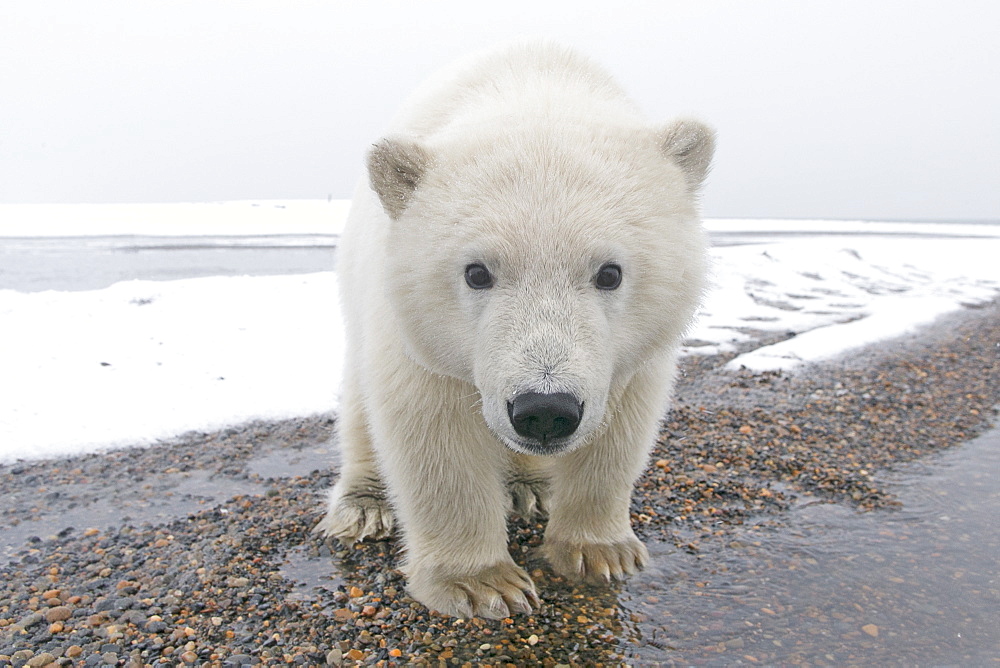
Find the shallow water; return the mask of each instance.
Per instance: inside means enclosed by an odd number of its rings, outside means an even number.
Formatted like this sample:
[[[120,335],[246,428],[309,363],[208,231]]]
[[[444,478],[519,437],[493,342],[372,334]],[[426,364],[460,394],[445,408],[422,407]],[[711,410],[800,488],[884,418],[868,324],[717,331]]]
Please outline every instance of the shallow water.
[[[293,590],[286,595],[286,600],[293,601],[313,601],[316,597],[318,589],[332,594],[345,584],[344,579],[330,567],[329,550],[320,550],[324,558],[318,559],[310,553],[313,549],[310,545],[306,544],[292,550],[285,555],[280,571],[281,575],[293,583]]]
[[[782,663],[897,665],[996,665],[1000,660],[1000,430],[995,430],[953,450],[904,467],[885,479],[902,505],[896,510],[860,513],[840,505],[802,501],[785,517],[743,528],[734,538],[694,555],[667,545],[651,545],[652,567],[628,583],[619,600],[632,637],[625,640],[626,651],[637,663],[664,662],[723,664]]]
[[[142,482],[110,489],[104,481],[59,486],[51,490],[28,489],[11,493],[5,500],[10,506],[35,506],[38,511],[26,521],[0,529],[0,565],[5,564],[32,537],[47,539],[69,529],[80,531],[90,528],[106,529],[129,524],[133,525],[165,523],[214,506],[237,495],[263,494],[265,486],[251,480],[214,476],[209,471],[195,471],[147,475]]]
[[[296,476],[308,476],[312,471],[329,469],[334,461],[329,448],[325,444],[321,447],[293,449],[280,449],[271,451],[250,460],[247,464],[247,474],[256,475],[265,480],[275,478],[288,478]]]

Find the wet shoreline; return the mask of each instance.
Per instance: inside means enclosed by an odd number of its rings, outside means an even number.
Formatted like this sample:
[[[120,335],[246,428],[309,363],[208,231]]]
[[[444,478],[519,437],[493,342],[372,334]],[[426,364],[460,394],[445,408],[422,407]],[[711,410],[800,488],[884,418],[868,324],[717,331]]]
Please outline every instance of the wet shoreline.
[[[6,501],[0,526],[0,665],[198,665],[383,663],[636,665],[960,663],[1000,660],[998,632],[983,628],[971,643],[948,645],[927,628],[927,643],[896,632],[883,616],[849,613],[821,599],[821,591],[788,592],[759,582],[819,567],[839,546],[820,541],[782,557],[789,531],[801,531],[803,513],[832,513],[876,523],[875,535],[900,514],[900,496],[889,472],[960,445],[989,427],[1000,399],[1000,305],[964,311],[916,334],[792,374],[724,371],[730,356],[686,357],[675,403],[633,499],[633,523],[656,557],[649,572],[608,590],[574,588],[555,577],[535,555],[543,527],[514,519],[511,524],[511,553],[533,573],[545,605],[538,614],[497,622],[440,618],[405,596],[396,540],[351,548],[324,545],[308,533],[320,513],[320,497],[334,477],[326,447],[334,416],[247,425],[211,434],[194,433],[156,447],[0,466],[0,488]],[[998,585],[986,574],[977,586],[989,608]],[[940,609],[961,610],[962,601],[932,602]]]

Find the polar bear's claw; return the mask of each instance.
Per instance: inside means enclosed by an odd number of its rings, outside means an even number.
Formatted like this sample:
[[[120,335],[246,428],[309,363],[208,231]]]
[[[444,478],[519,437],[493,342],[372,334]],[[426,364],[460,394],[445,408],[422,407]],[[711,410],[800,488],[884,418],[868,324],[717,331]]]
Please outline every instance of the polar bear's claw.
[[[347,545],[369,538],[380,540],[388,538],[392,533],[394,526],[393,513],[381,488],[366,487],[362,490],[349,490],[341,492],[337,486],[331,495],[327,513],[313,530],[327,537],[335,537]]]
[[[531,579],[526,572],[515,564],[502,562],[470,574],[449,576],[435,569],[433,574],[409,573],[409,594],[429,608],[445,614],[464,618],[477,617],[500,620],[513,614],[529,614],[540,607],[540,602]]]
[[[542,548],[543,554],[557,573],[571,580],[603,583],[623,579],[636,573],[644,568],[648,560],[648,550],[635,536],[623,541],[611,544],[593,543],[576,543],[565,541],[546,541]]]

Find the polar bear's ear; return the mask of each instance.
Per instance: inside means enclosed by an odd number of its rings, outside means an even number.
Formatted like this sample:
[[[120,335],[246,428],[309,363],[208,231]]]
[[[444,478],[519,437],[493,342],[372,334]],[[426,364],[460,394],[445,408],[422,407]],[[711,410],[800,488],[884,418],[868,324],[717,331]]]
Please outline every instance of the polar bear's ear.
[[[661,150],[681,167],[685,175],[689,188],[693,193],[698,191],[709,171],[715,147],[715,131],[701,122],[689,119],[682,119],[673,122],[661,130],[659,134]]]
[[[427,152],[419,145],[411,140],[397,137],[389,137],[381,140],[374,145],[369,153],[367,164],[371,188],[376,192],[387,214],[393,219],[397,219],[408,204],[427,167],[429,160]]]

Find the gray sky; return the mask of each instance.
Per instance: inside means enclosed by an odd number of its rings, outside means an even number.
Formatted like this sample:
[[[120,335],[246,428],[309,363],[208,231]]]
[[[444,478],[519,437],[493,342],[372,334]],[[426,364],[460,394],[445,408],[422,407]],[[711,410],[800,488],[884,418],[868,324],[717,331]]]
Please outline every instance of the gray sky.
[[[690,0],[636,2],[509,0],[487,4],[463,1],[222,2],[217,0],[148,2],[7,1],[0,4],[0,202],[152,202],[348,197],[360,174],[362,156],[410,90],[432,70],[471,50],[523,35],[552,36],[587,52],[613,72],[655,122],[690,113],[714,124],[720,135],[716,165],[703,198],[707,216],[903,219],[1000,219],[1000,3],[992,1]]]

